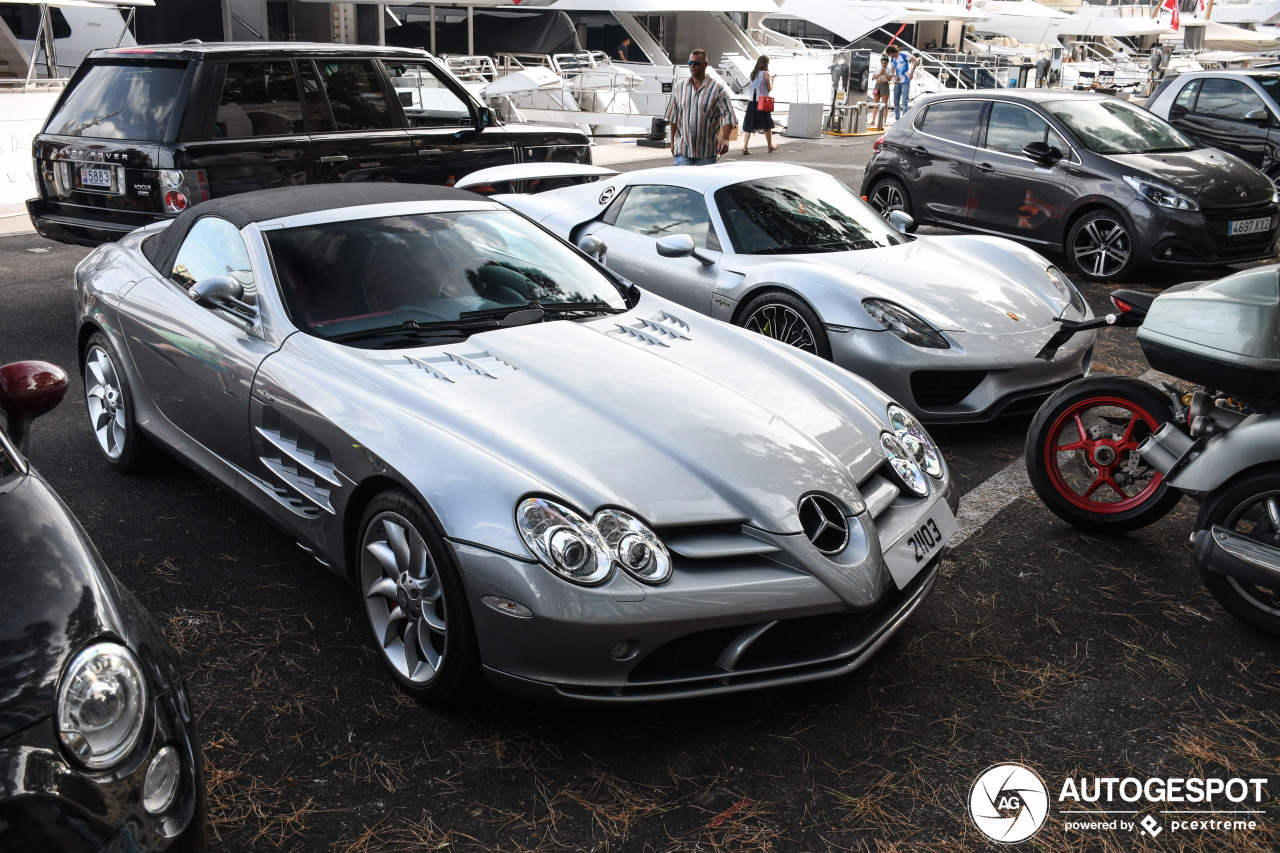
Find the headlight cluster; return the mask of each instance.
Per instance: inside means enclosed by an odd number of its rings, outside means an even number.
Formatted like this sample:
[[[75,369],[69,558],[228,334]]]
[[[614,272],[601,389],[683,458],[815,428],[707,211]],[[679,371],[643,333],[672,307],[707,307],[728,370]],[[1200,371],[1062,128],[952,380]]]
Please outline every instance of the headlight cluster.
[[[1087,312],[1087,306],[1079,291],[1065,274],[1055,267],[1051,266],[1046,269],[1047,275],[1057,292],[1083,317]]]
[[[135,747],[141,734],[147,705],[147,689],[140,665],[129,649],[112,642],[99,642],[85,649],[73,659],[62,679],[58,694],[57,721],[60,739],[69,752],[88,769],[102,769],[119,762]]]
[[[915,494],[923,497],[929,493],[929,485],[924,475],[939,480],[943,475],[944,468],[941,453],[932,439],[915,418],[900,406],[893,404],[888,407],[887,414],[892,433],[881,433],[881,443],[891,466],[904,485]]]
[[[524,542],[546,567],[567,580],[586,585],[598,584],[607,579],[615,562],[636,579],[651,584],[662,583],[670,577],[672,562],[668,551],[652,530],[639,519],[619,509],[603,509],[590,522],[567,506],[547,498],[527,498],[516,507],[517,527]]]
[[[1171,187],[1152,181],[1146,180],[1133,176],[1124,176],[1124,181],[1138,193],[1147,202],[1160,207],[1181,210],[1199,210],[1199,204],[1193,199],[1179,193]]]
[[[949,349],[949,344],[943,336],[923,319],[907,309],[894,303],[883,300],[867,299],[861,304],[872,318],[886,329],[905,342],[916,346],[928,348]]]

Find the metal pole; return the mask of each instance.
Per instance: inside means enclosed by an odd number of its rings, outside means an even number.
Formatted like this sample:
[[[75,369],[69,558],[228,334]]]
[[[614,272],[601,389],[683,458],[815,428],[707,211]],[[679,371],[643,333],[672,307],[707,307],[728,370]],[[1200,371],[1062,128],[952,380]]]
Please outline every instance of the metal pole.
[[[474,55],[475,51],[474,46],[473,19],[474,7],[468,5],[467,10],[467,33],[468,47],[467,49],[468,55]]]
[[[437,9],[436,5],[432,4],[429,7],[431,15],[430,22],[430,52],[434,55],[436,52],[436,17]]]

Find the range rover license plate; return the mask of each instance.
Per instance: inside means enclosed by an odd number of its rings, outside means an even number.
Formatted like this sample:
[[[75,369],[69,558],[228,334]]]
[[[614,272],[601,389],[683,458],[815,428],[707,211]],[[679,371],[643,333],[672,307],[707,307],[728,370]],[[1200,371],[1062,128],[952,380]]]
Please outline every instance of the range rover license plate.
[[[1262,232],[1270,229],[1271,223],[1271,217],[1264,217],[1252,219],[1232,221],[1228,223],[1228,235],[1241,235]]]
[[[919,524],[904,534],[897,543],[885,552],[884,560],[897,586],[902,588],[938,554],[943,544],[952,538],[958,529],[958,522],[944,500],[938,500]]]
[[[83,186],[99,187],[110,189],[112,185],[112,174],[110,168],[80,167],[80,181]]]

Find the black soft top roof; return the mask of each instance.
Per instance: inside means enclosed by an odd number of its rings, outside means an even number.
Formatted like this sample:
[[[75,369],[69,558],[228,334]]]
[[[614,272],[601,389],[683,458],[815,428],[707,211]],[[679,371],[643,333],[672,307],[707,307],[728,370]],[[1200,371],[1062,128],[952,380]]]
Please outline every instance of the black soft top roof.
[[[319,184],[254,191],[211,200],[188,208],[177,216],[169,226],[143,243],[142,249],[149,261],[163,274],[167,274],[172,267],[178,251],[191,227],[201,218],[212,216],[227,220],[240,229],[251,223],[345,207],[393,203],[425,201],[457,201],[462,202],[485,201],[483,197],[471,192],[448,187],[371,182]]]

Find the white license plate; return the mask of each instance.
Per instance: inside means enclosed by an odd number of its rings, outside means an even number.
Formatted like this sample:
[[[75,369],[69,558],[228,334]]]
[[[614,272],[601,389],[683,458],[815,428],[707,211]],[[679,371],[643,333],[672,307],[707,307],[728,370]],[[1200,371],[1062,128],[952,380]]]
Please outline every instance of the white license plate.
[[[1264,217],[1255,219],[1232,221],[1228,223],[1228,235],[1239,235],[1255,233],[1269,230],[1271,225],[1271,217]]]
[[[80,180],[82,185],[87,186],[110,188],[112,185],[112,171],[108,168],[102,168],[80,167]]]
[[[957,520],[944,500],[938,500],[919,524],[904,534],[884,555],[885,562],[896,585],[901,589],[938,554],[942,547],[958,530]]]

